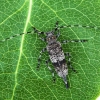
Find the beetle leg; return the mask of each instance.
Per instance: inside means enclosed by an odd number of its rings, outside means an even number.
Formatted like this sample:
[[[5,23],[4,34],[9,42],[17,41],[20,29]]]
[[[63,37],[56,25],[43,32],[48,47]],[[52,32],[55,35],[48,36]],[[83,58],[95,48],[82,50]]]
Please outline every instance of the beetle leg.
[[[68,57],[68,66],[73,70],[71,71],[77,72],[71,65],[71,57],[70,53],[66,52],[65,55],[66,56]]]
[[[47,61],[46,59],[46,64],[48,68],[52,74],[53,79],[54,83],[56,79],[55,78],[55,73],[53,69],[49,66],[50,59],[48,59]]]
[[[54,32],[57,31],[56,37],[58,38],[60,35],[60,28],[58,28],[58,22],[59,24],[58,20],[55,24]]]
[[[38,70],[40,66],[41,56],[43,53],[44,52],[48,49],[44,48],[40,51],[40,54],[38,58],[38,63],[37,68]]]

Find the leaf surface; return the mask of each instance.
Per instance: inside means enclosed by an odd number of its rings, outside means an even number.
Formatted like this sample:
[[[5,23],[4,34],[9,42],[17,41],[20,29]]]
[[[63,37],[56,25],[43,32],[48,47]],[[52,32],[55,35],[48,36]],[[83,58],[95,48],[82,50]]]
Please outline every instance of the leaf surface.
[[[65,28],[60,30],[61,35],[58,40],[60,41],[64,40],[83,39],[87,39],[89,42],[81,43],[70,43],[62,45],[64,52],[70,52],[71,56],[71,65],[76,69],[78,73],[75,73],[69,68],[68,80],[70,85],[70,89],[66,89],[64,85],[63,80],[56,75],[56,81],[54,84],[52,80],[52,75],[46,66],[45,61],[49,58],[48,53],[42,54],[42,59],[41,66],[39,71],[36,70],[38,56],[43,47],[46,47],[46,43],[40,41],[38,35],[33,32],[33,34],[25,34],[9,40],[4,42],[0,42],[0,100],[95,100],[100,94],[100,37],[100,29],[73,27],[71,28]],[[0,3],[0,40],[10,37],[16,34],[24,33],[30,30],[32,31],[32,26],[36,27],[38,30],[42,31],[47,32],[53,29],[56,21],[59,21],[59,26],[74,25],[96,26],[99,27],[100,25],[100,1],[98,0],[60,0],[5,0],[1,0]],[[49,65],[53,68],[52,64]]]

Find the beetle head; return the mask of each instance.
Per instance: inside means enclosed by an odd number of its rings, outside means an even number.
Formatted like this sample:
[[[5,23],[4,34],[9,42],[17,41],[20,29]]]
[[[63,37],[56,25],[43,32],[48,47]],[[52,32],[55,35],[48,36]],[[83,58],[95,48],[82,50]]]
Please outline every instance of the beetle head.
[[[52,43],[56,42],[56,37],[53,33],[52,30],[51,32],[47,32],[46,35],[47,35],[46,40],[48,44],[52,44]]]

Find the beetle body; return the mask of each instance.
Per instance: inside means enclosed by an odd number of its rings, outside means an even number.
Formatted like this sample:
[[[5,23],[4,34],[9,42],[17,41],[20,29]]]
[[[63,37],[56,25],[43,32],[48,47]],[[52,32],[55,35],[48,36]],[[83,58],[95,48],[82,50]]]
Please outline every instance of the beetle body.
[[[46,39],[48,44],[46,48],[47,48],[47,52],[48,51],[51,62],[54,66],[55,70],[60,78],[61,77],[62,77],[67,87],[68,87],[67,80],[66,79],[66,75],[68,75],[68,68],[66,62],[64,53],[61,46],[61,43],[58,41],[57,40],[56,36],[52,33],[54,32],[48,32],[47,37]]]
[[[63,28],[63,26],[59,28],[58,26],[58,22],[57,21],[54,29],[55,30],[53,30],[49,32],[40,32],[35,28],[33,26],[34,32],[38,33],[38,35],[42,34],[46,35],[46,39],[44,38],[42,38],[40,37],[41,40],[47,42],[47,44],[46,48],[43,48],[40,52],[40,56],[38,57],[38,61],[37,68],[41,67],[40,66],[41,56],[43,52],[48,51],[49,56],[49,60],[46,61],[47,66],[48,68],[52,73],[53,79],[54,77],[54,72],[55,72],[58,74],[58,76],[62,78],[65,84],[66,88],[70,87],[69,86],[67,80],[68,71],[68,67],[69,67],[73,70],[72,71],[76,72],[76,70],[71,66],[70,59],[70,55],[71,57],[70,53],[66,52],[68,53],[65,53],[63,52],[61,44],[65,44],[70,42],[74,43],[75,42],[85,42],[88,40],[65,40],[61,42],[57,41],[57,39],[60,35],[60,28]],[[54,66],[55,71],[54,70],[50,67],[49,67],[48,63],[50,60],[51,62]],[[65,57],[66,55],[68,58],[68,62],[66,62]],[[55,32],[57,32],[56,36],[55,33]]]

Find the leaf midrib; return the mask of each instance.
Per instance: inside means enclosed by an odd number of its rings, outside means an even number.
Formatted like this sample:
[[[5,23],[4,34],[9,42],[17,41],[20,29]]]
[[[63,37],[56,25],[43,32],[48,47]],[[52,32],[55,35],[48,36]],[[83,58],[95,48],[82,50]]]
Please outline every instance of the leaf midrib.
[[[21,57],[23,52],[23,48],[25,36],[25,35],[26,34],[22,35],[21,44],[20,42],[20,47],[19,52],[20,50],[19,55],[17,66],[15,72],[15,83],[12,96],[11,99],[12,100],[13,100],[14,95],[17,85],[17,75],[20,63]],[[29,3],[28,15],[27,16],[25,27],[23,32],[25,33],[29,22],[30,20],[32,7],[32,0],[30,0]]]

